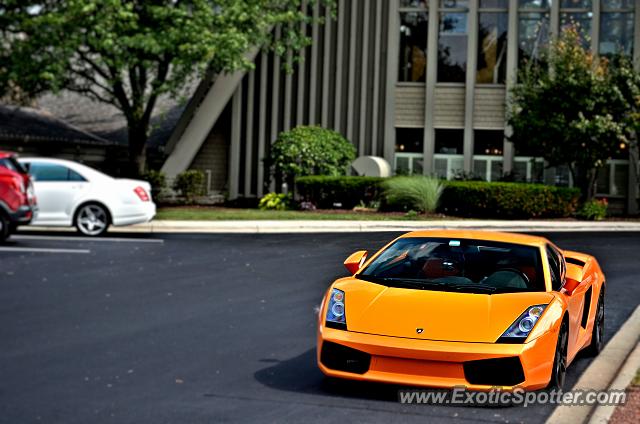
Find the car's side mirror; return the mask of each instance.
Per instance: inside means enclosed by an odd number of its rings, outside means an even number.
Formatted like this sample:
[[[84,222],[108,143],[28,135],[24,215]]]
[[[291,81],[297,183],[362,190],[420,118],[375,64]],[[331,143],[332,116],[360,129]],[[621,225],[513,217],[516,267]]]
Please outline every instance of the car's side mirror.
[[[356,274],[358,270],[362,267],[366,259],[368,252],[364,250],[358,251],[352,254],[344,261],[344,265],[348,271],[352,274]]]
[[[581,282],[575,279],[566,277],[565,283],[563,287],[565,291],[566,291],[568,295],[571,295],[574,291],[580,284]]]

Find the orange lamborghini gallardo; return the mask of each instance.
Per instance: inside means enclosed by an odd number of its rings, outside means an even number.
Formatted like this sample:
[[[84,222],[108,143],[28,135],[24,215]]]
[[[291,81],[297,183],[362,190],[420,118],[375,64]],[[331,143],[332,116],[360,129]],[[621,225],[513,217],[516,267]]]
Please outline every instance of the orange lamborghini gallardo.
[[[492,232],[443,230],[411,232],[396,239],[369,258],[366,251],[356,252],[344,262],[352,276],[339,279],[330,286],[324,297],[319,315],[317,361],[321,370],[328,376],[351,379],[445,388],[464,386],[470,389],[487,390],[497,386],[507,390],[517,388],[532,390],[544,388],[562,388],[567,367],[581,350],[586,349],[595,356],[603,346],[605,277],[595,258],[586,254],[562,250],[542,237]]]

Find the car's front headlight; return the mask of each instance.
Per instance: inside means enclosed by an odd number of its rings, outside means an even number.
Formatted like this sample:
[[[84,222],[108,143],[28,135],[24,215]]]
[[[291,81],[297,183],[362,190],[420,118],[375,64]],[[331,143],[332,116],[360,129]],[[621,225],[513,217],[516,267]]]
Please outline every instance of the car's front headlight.
[[[343,291],[333,288],[328,303],[326,314],[326,327],[341,329],[346,330],[345,302],[345,295]]]
[[[545,309],[547,305],[535,305],[528,308],[516,320],[502,335],[497,342],[500,343],[523,343],[526,339],[532,330]]]

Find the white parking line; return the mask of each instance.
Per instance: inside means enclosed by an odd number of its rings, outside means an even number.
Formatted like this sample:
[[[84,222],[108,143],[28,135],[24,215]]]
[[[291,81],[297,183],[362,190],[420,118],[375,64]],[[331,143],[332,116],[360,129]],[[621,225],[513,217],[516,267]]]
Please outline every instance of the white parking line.
[[[57,253],[80,254],[88,254],[92,252],[88,249],[68,249],[46,248],[38,248],[16,247],[0,247],[0,252],[7,252],[44,253]]]
[[[21,240],[43,240],[66,241],[74,241],[97,242],[118,242],[141,243],[164,243],[164,240],[160,239],[127,238],[101,237],[92,238],[88,237],[47,236],[31,235],[12,235],[10,239]]]

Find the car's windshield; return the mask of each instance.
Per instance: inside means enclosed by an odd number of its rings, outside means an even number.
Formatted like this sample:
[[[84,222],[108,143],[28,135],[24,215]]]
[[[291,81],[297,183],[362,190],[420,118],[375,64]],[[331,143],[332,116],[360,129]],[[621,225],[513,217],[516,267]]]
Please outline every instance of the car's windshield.
[[[545,291],[545,286],[539,249],[535,247],[508,243],[465,239],[425,238],[401,238],[386,249],[356,276],[361,279],[388,286],[447,291],[456,291],[491,294],[496,293],[532,291]]]

